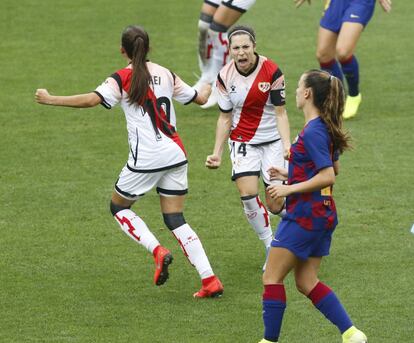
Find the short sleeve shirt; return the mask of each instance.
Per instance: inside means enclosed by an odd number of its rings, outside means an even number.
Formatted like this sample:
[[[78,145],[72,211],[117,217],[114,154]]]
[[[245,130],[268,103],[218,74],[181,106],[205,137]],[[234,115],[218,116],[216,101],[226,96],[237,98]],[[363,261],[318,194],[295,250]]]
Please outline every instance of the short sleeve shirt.
[[[334,161],[337,156],[333,151],[333,146],[326,125],[320,117],[312,120],[306,125],[292,145],[290,150],[288,176],[288,184],[293,184],[303,182],[312,178],[322,169],[333,166]],[[285,219],[296,221],[298,225],[307,230],[319,230],[334,229],[338,222],[335,204],[332,194],[332,185],[321,190],[304,193],[295,193],[288,196],[286,202],[287,214]]]

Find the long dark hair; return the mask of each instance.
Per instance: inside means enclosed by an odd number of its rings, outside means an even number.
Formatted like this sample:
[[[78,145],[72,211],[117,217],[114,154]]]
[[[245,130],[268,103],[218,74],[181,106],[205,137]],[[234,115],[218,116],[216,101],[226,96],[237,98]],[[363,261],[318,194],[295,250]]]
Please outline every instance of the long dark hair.
[[[130,25],[124,29],[121,40],[121,44],[127,55],[131,60],[132,68],[132,74],[130,88],[128,95],[130,104],[136,104],[143,105],[147,94],[151,79],[151,76],[147,67],[146,63],[149,50],[149,37],[146,31],[142,27],[135,25]]]
[[[318,110],[321,118],[327,126],[331,138],[333,143],[334,150],[341,153],[351,148],[350,140],[351,140],[349,133],[342,128],[343,120],[342,114],[344,109],[345,97],[344,89],[341,81],[337,78],[324,71],[318,70],[311,70],[306,72],[305,73],[304,82],[305,88],[312,88],[313,103]]]

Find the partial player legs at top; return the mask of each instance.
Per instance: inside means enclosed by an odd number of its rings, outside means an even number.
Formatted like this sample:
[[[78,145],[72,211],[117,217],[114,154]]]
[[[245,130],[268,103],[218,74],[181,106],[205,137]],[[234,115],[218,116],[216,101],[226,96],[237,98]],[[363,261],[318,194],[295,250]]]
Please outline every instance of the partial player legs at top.
[[[203,84],[207,83],[212,84],[215,82],[217,75],[220,70],[228,61],[228,48],[227,31],[229,27],[236,23],[243,13],[245,12],[254,4],[255,0],[243,0],[223,1],[220,3],[216,0],[206,1],[203,4],[201,11],[200,19],[198,24],[199,32],[199,43],[198,54],[201,73],[200,78],[194,87],[197,89],[201,88]],[[217,104],[217,96],[214,89],[209,100],[202,108],[208,108]]]

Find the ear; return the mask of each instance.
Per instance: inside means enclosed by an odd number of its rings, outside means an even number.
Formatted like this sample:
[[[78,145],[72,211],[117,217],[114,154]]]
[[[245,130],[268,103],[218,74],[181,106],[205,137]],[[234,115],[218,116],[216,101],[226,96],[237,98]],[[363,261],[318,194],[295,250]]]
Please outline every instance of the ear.
[[[312,92],[311,88],[306,88],[304,92],[304,95],[305,99],[309,99],[312,93],[310,92]]]

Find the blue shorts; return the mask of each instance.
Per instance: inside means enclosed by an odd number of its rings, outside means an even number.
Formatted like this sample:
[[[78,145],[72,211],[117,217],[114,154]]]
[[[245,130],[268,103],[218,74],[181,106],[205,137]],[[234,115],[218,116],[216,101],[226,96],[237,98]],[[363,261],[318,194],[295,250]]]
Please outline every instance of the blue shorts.
[[[320,22],[321,27],[336,33],[339,32],[344,22],[353,22],[362,24],[365,27],[373,15],[375,7],[375,0],[327,0],[325,10]]]
[[[287,220],[282,219],[276,231],[275,236],[271,243],[271,247],[282,247],[287,249],[300,259],[306,260],[310,257],[320,257],[329,255],[333,230],[312,230],[312,231],[304,229],[298,225],[295,221]]]

